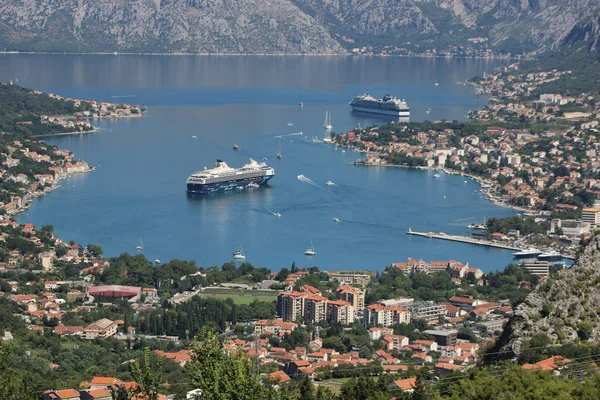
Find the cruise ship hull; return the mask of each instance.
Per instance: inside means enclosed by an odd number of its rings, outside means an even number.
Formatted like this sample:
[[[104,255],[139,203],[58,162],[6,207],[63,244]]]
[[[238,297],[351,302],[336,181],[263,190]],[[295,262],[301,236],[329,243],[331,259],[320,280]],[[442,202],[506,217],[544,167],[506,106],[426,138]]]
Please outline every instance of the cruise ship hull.
[[[363,107],[351,104],[352,110],[367,113],[377,114],[398,117],[410,117],[410,110],[388,110],[376,108]]]
[[[246,189],[250,185],[254,184],[261,185],[265,185],[275,175],[267,175],[235,180],[205,184],[195,183],[187,183],[187,194],[208,194],[213,193],[233,191]]]
[[[553,254],[541,254],[538,256],[537,257],[538,260],[545,261],[550,261],[548,262],[555,261],[561,261],[563,258],[561,254],[557,254],[551,253]]]

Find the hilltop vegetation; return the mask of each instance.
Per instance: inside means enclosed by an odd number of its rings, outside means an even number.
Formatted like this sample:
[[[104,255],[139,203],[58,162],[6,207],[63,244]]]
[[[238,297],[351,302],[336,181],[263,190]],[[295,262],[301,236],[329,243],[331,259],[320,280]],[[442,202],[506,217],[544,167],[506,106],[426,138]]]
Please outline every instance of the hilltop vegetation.
[[[497,342],[493,351],[498,350],[518,356],[526,360],[537,361],[549,353],[573,355],[573,351],[580,353],[597,345],[600,339],[600,310],[598,306],[600,299],[600,266],[599,261],[600,237],[596,236],[590,242],[570,269],[558,272],[554,277],[540,284],[517,306],[502,335]],[[533,353],[527,349],[536,349]]]
[[[74,101],[54,98],[47,94],[34,91],[17,85],[7,84],[0,84],[0,132],[13,134],[21,138],[29,137],[35,135],[40,135],[64,132],[68,132],[70,129],[60,125],[49,123],[43,123],[39,115],[71,115],[76,112],[88,109],[89,104],[83,102],[76,106]],[[5,140],[0,139],[0,144],[5,143]]]

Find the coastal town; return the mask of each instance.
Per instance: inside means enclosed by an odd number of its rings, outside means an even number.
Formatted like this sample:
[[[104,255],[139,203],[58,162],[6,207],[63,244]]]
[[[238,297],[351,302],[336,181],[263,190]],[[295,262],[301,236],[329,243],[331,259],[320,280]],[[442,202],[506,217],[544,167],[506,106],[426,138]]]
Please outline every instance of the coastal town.
[[[5,126],[0,138],[0,210],[7,215],[13,215],[29,208],[35,198],[59,188],[59,182],[74,175],[92,171],[96,168],[75,157],[72,152],[58,148],[43,141],[44,137],[60,135],[75,135],[98,131],[88,120],[95,118],[112,118],[141,116],[147,110],[141,106],[83,100],[68,98],[55,94],[26,89],[9,82],[3,82],[0,86],[0,100],[15,115],[12,124]]]
[[[307,378],[316,385],[338,391],[341,385],[336,378],[354,376],[365,368],[391,376],[393,388],[409,392],[413,390],[417,373],[439,377],[474,366],[498,336],[512,311],[511,296],[522,295],[549,278],[551,270],[520,266],[498,274],[489,274],[458,261],[428,261],[413,259],[393,263],[381,273],[366,271],[343,271],[321,272],[315,267],[272,272],[254,268],[246,263],[203,269],[191,265],[172,270],[171,264],[153,265],[140,254],[132,258],[103,258],[99,246],[80,246],[73,242],[65,243],[53,234],[51,227],[38,228],[29,223],[19,225],[8,214],[0,217],[2,261],[0,265],[0,301],[11,306],[18,317],[13,326],[3,324],[2,341],[13,342],[20,328],[29,333],[25,336],[41,335],[72,344],[103,341],[114,341],[130,345],[141,341],[152,344],[154,356],[184,371],[187,364],[193,361],[193,350],[189,338],[196,332],[187,330],[183,337],[174,323],[182,309],[189,306],[213,307],[229,297],[249,296],[269,301],[277,305],[257,319],[257,314],[242,318],[241,309],[224,322],[225,351],[243,350],[248,358],[257,361],[263,378],[277,385]],[[119,386],[132,387],[127,375],[108,376],[88,375],[78,386],[45,388],[45,399],[105,399]],[[127,279],[141,279],[144,273],[136,265],[139,261],[157,276],[180,281],[189,283],[170,290],[156,278],[144,281],[148,286],[126,285]],[[61,356],[48,354],[36,360],[47,363],[48,370],[58,374],[71,372],[61,365]],[[559,371],[564,365],[546,360],[523,368]],[[165,398],[173,398],[177,390],[165,383]],[[211,294],[216,287],[221,291],[217,299]],[[125,278],[131,270],[138,275]],[[242,278],[249,270],[252,278]],[[431,286],[431,294],[422,290]],[[446,296],[445,301],[432,300]],[[164,318],[171,314],[172,322]]]
[[[417,389],[420,380],[437,381],[466,372],[480,364],[499,339],[518,302],[539,285],[544,286],[563,268],[562,258],[574,258],[580,245],[590,240],[600,217],[600,203],[595,200],[597,190],[594,115],[568,119],[559,107],[580,101],[542,94],[538,99],[553,106],[532,109],[568,121],[545,129],[509,128],[494,124],[450,123],[394,124],[349,131],[332,137],[335,144],[367,152],[367,157],[355,164],[373,166],[406,166],[433,169],[479,181],[482,194],[498,205],[513,207],[528,215],[505,220],[491,219],[475,227],[471,237],[408,230],[412,235],[513,249],[518,263],[498,272],[484,272],[485,266],[470,266],[467,261],[409,259],[405,261],[392,260],[378,271],[322,271],[316,266],[273,271],[243,262],[200,268],[192,261],[148,261],[141,245],[136,254],[105,258],[100,245],[67,243],[55,236],[53,227],[16,222],[13,215],[30,207],[32,198],[56,189],[60,180],[94,169],[68,151],[32,139],[40,126],[50,128],[50,134],[74,134],[94,129],[86,119],[137,116],[144,112],[140,107],[68,99],[48,94],[48,98],[68,105],[66,114],[35,114],[15,122],[17,128],[30,130],[23,136],[2,135],[0,153],[2,185],[5,194],[0,217],[0,300],[6,312],[0,315],[1,341],[15,345],[20,353],[25,340],[34,351],[26,350],[23,357],[35,364],[40,375],[51,377],[52,386],[42,381],[36,385],[45,400],[111,399],[120,389],[131,392],[141,388],[127,367],[145,350],[169,374],[160,381],[160,399],[182,398],[195,390],[187,375],[197,365],[195,340],[209,327],[218,330],[223,339],[220,350],[228,354],[240,354],[255,367],[255,372],[268,387],[283,391],[285,386],[307,381],[313,387],[339,393],[350,379],[365,375],[384,375],[389,392],[407,394]],[[519,88],[516,97],[504,97],[503,75],[484,75],[477,90],[505,101],[518,101],[562,76],[557,72],[518,77],[531,85],[512,85]],[[571,360],[552,351],[515,359],[524,371],[549,371],[558,376],[568,370]],[[114,355],[105,368],[78,368],[68,354],[71,349],[85,349],[82,354],[106,347]],[[559,264],[516,256],[535,244],[549,254],[557,251]],[[499,123],[505,113],[492,102],[488,114],[472,113],[472,117],[484,123],[488,117]],[[548,121],[538,115],[523,111],[531,121]],[[524,342],[522,349],[535,348],[534,343]]]
[[[540,92],[544,84],[558,80],[570,75],[570,71],[555,71],[519,74],[517,64],[512,64],[496,72],[474,80],[479,91],[491,97],[489,105],[470,113],[475,122],[464,123],[443,121],[402,124],[391,124],[366,128],[357,128],[334,136],[333,144],[365,152],[367,158],[359,160],[354,164],[378,167],[397,166],[437,170],[479,181],[481,193],[497,205],[511,208],[533,217],[553,241],[544,243],[548,251],[560,251],[569,257],[573,256],[578,245],[588,240],[600,220],[600,202],[595,200],[600,189],[598,178],[600,162],[597,156],[598,122],[593,96],[582,94],[576,97]],[[537,243],[522,239],[524,232],[517,232],[513,229],[511,234],[504,232],[474,232],[472,237],[499,243],[510,248],[522,249]],[[521,128],[504,126],[499,123],[521,124]],[[462,241],[474,241],[470,238]]]

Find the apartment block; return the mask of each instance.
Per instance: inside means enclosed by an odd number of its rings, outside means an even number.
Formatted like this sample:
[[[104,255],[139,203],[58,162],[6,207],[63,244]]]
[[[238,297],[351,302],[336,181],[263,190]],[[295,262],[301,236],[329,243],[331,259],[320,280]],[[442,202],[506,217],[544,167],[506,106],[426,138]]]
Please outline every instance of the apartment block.
[[[304,301],[306,294],[302,292],[294,291],[289,291],[283,292],[278,296],[277,310],[279,317],[286,321],[296,321],[304,316]]]
[[[326,321],[327,317],[327,304],[328,300],[326,297],[315,295],[309,295],[305,297],[304,316],[313,322],[319,322]]]
[[[349,302],[353,306],[355,310],[359,311],[364,309],[365,305],[365,291],[361,289],[347,285],[342,285],[337,289],[336,294],[337,298]]]
[[[344,324],[351,324],[354,320],[354,308],[351,303],[341,300],[332,301],[330,300],[327,304],[327,320]]]

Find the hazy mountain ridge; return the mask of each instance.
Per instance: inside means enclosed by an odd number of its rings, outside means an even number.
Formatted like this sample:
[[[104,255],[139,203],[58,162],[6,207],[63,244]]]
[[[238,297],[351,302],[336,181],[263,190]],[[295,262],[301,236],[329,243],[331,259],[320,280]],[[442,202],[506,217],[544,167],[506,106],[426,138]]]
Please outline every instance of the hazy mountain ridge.
[[[24,0],[18,3],[8,0],[1,0],[0,5],[0,45],[9,49],[40,51],[103,51],[216,53],[343,53],[342,47],[313,18],[303,13],[287,0],[118,0]]]
[[[341,54],[350,48],[366,43],[377,44],[398,44],[421,41],[441,48],[447,44],[464,45],[470,37],[487,37],[489,45],[507,51],[536,51],[554,49],[565,43],[570,45],[585,41],[593,49],[598,50],[600,0],[295,0],[0,0],[0,47],[10,50],[112,52],[269,53]]]

